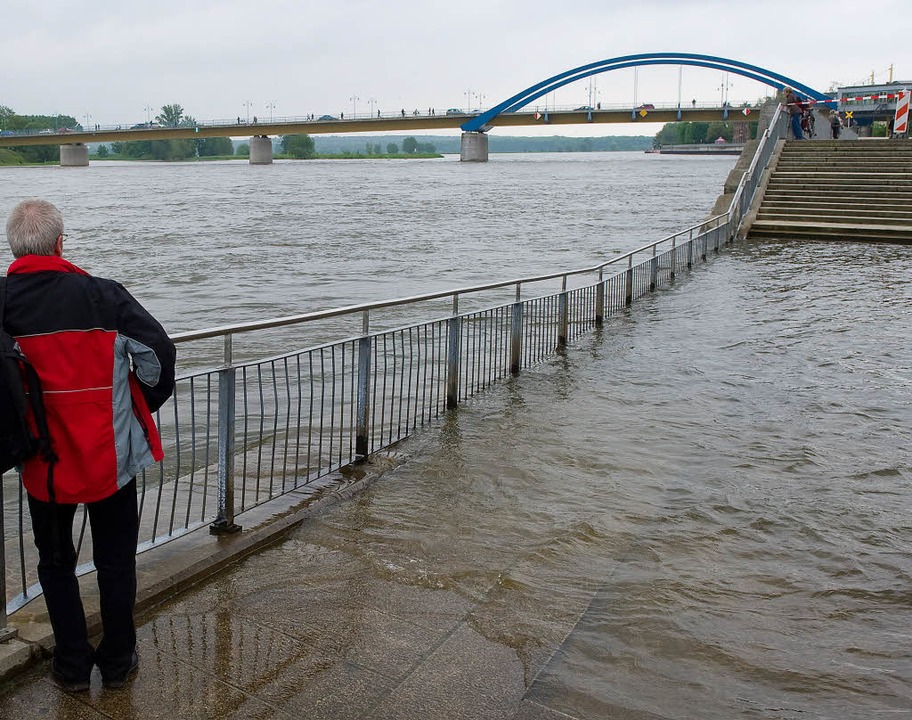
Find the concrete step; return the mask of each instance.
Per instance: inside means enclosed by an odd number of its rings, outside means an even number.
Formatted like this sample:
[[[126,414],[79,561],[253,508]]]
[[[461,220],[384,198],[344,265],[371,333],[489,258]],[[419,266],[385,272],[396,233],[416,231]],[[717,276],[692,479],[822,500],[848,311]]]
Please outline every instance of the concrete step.
[[[912,210],[912,193],[906,193],[906,197],[897,197],[893,194],[882,195],[860,196],[853,193],[845,193],[841,194],[827,192],[823,193],[781,192],[777,191],[763,196],[762,205],[773,204],[779,205],[800,203],[804,207],[821,207],[881,211],[895,210],[900,211]]]
[[[864,181],[869,180],[875,182],[906,181],[912,183],[912,176],[908,172],[884,170],[878,171],[844,172],[837,170],[816,171],[812,169],[790,169],[782,170],[777,168],[773,177],[777,179],[790,179],[811,180],[815,179],[821,182],[838,181],[849,179],[855,181]]]
[[[819,199],[825,202],[880,202],[907,203],[912,197],[912,191],[908,188],[901,190],[897,188],[891,188],[875,190],[854,189],[851,185],[844,185],[836,187],[811,188],[799,184],[795,185],[783,185],[770,188],[764,198],[776,198],[794,200],[804,200]]]
[[[912,152],[912,143],[909,139],[903,140],[885,140],[842,141],[842,140],[786,141],[783,152],[792,153],[810,153],[833,152],[843,153],[884,152]]]
[[[907,188],[889,187],[870,187],[846,185],[817,187],[799,186],[792,184],[768,187],[765,197],[786,197],[792,199],[816,198],[854,202],[863,202],[872,200],[889,201],[892,197],[897,202],[906,202],[912,195],[912,190]]]
[[[912,243],[912,228],[883,225],[856,225],[845,223],[823,223],[771,220],[756,220],[749,230],[748,237],[771,237],[786,238],[791,237],[835,240],[860,240],[878,242]]]
[[[802,209],[850,212],[880,214],[908,215],[912,218],[912,204],[903,202],[891,202],[887,203],[875,202],[834,202],[830,199],[816,200],[777,198],[764,198],[761,205],[764,208]]]
[[[835,223],[863,227],[870,225],[904,227],[912,236],[912,223],[909,218],[898,218],[879,216],[867,216],[818,212],[812,213],[766,211],[762,209],[758,214],[758,220],[762,220],[822,224]]]
[[[829,196],[807,196],[803,195],[799,198],[794,198],[790,196],[770,198],[765,196],[762,203],[762,208],[773,207],[803,209],[840,210],[852,210],[866,212],[901,213],[909,213],[912,217],[912,205],[907,202],[878,202],[875,206],[871,202],[835,201]]]
[[[912,212],[907,205],[894,204],[888,207],[869,204],[848,204],[832,203],[828,204],[816,203],[792,203],[784,201],[763,201],[759,212],[771,212],[801,214],[806,213],[817,213],[839,215],[848,215],[860,217],[876,217],[905,218],[907,222],[912,223]]]
[[[912,175],[904,174],[900,177],[862,177],[856,176],[823,178],[812,174],[783,174],[775,173],[770,182],[770,186],[775,187],[795,186],[823,188],[849,186],[865,190],[880,190],[890,188],[902,189],[907,188],[912,188]]]
[[[878,172],[882,171],[903,172],[912,171],[912,155],[908,160],[882,159],[867,160],[861,161],[853,159],[844,161],[837,158],[826,160],[815,160],[809,163],[799,159],[780,160],[777,166],[776,171],[815,171],[832,172],[836,170],[843,172]]]
[[[912,142],[908,146],[896,147],[887,146],[877,149],[865,149],[849,151],[843,148],[821,149],[817,148],[806,152],[798,148],[786,146],[781,153],[781,157],[788,158],[812,158],[821,157],[866,158],[889,157],[905,158],[912,154]]]

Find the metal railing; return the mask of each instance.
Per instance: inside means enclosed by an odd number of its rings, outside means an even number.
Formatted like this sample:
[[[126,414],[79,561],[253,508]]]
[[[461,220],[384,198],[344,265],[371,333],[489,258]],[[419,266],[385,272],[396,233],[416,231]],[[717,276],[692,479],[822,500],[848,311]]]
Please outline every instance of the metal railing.
[[[156,414],[166,458],[140,475],[140,553],[207,525],[214,534],[238,531],[237,515],[290,492],[302,499],[325,488],[334,472],[394,444],[500,380],[559,351],[641,297],[665,286],[734,238],[778,139],[785,130],[784,115],[777,112],[736,192],[728,212],[606,262],[579,269],[179,334],[172,338],[178,346],[199,345],[197,356],[212,356],[214,342],[219,345],[216,366],[179,374],[173,398]],[[0,528],[4,541],[0,579],[7,603],[0,610],[0,629],[7,627],[6,614],[17,610],[39,594],[27,512],[19,477],[6,474],[6,490],[18,496],[3,505]],[[361,323],[359,333],[263,358],[256,350],[248,350],[249,359],[237,360],[235,342],[251,334],[280,333],[274,340],[286,346],[303,345],[308,327],[329,321],[354,321]],[[84,512],[79,533],[80,575],[93,570]],[[529,289],[549,284],[558,286],[557,292],[533,293]],[[500,292],[507,300],[492,305],[487,300]],[[417,310],[424,319],[418,321],[405,317]]]

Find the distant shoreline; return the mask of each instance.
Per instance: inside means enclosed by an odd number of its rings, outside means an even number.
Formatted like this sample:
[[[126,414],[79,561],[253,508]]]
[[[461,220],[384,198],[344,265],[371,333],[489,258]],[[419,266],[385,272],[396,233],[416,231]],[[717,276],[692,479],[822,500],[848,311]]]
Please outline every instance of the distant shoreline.
[[[319,154],[311,158],[297,158],[281,155],[273,156],[277,160],[292,160],[296,161],[319,160],[355,160],[370,159],[393,160],[428,159],[442,159],[445,155],[438,153],[393,154],[372,155],[352,153],[341,153],[337,154]],[[186,163],[216,161],[238,161],[249,162],[249,156],[210,156],[190,158],[178,160],[160,160],[152,158],[139,158],[111,155],[104,157],[90,155],[90,162],[105,162],[112,161],[158,163]],[[0,167],[50,167],[59,166],[59,161],[40,163],[34,163],[22,162],[18,156],[13,159],[0,155]]]

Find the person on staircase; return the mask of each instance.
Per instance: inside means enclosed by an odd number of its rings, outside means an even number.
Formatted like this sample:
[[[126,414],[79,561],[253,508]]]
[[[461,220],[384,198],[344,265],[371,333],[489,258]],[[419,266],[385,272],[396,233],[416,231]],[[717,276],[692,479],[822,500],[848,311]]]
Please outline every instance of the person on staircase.
[[[785,97],[785,104],[790,117],[790,126],[794,140],[803,140],[803,130],[801,125],[801,121],[803,110],[803,105],[794,90],[787,86],[782,89]]]
[[[830,116],[830,124],[832,136],[832,140],[838,140],[842,127],[841,120],[838,111],[834,110]]]

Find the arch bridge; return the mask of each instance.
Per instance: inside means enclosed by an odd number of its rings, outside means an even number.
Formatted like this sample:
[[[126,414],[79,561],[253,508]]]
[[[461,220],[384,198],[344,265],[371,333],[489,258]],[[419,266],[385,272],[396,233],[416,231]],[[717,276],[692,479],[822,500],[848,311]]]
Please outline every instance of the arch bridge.
[[[627,106],[586,107],[569,110],[521,111],[536,100],[561,87],[592,76],[627,68],[660,65],[694,66],[733,73],[775,88],[790,86],[802,97],[833,106],[831,98],[788,76],[740,61],[709,55],[667,52],[627,55],[594,62],[567,70],[535,84],[480,113],[418,114],[409,114],[403,109],[401,114],[339,118],[325,116],[321,119],[289,118],[255,124],[224,122],[172,128],[159,127],[105,128],[48,134],[0,136],[0,147],[31,145],[61,145],[61,165],[88,165],[88,149],[85,143],[238,136],[252,134],[250,163],[263,164],[272,162],[271,135],[399,131],[460,128],[463,132],[461,160],[485,162],[488,158],[488,131],[495,127],[539,126],[543,124],[573,124],[619,122],[658,122],[727,120],[732,109],[729,105],[682,107],[678,105],[633,107]]]
[[[462,159],[487,160],[487,137],[483,134],[497,123],[498,117],[515,112],[553,91],[568,84],[599,74],[627,68],[657,65],[693,66],[719,70],[739,75],[778,89],[789,85],[800,97],[835,106],[830,97],[790,77],[755,65],[717,56],[688,53],[665,52],[628,55],[590,63],[565,71],[533,85],[505,100],[460,126],[464,130]],[[722,106],[722,119],[728,119],[729,106]],[[679,104],[676,120],[683,120],[683,111]],[[632,108],[632,119],[636,120],[637,108]],[[592,122],[592,110],[588,109],[588,121]]]

